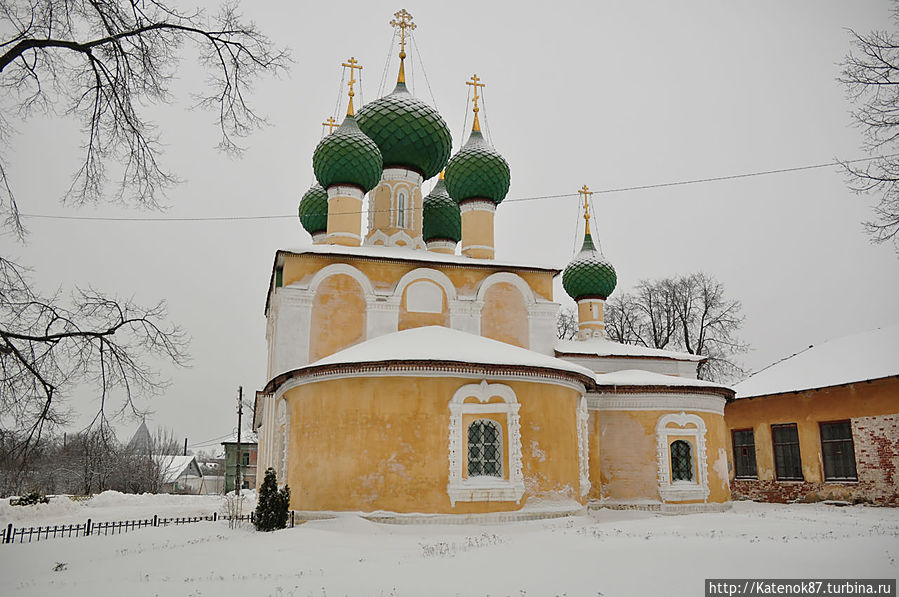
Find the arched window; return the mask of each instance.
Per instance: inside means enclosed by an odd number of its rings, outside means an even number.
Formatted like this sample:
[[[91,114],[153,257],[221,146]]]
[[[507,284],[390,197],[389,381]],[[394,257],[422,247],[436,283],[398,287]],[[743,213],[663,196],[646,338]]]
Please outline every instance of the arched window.
[[[398,228],[406,228],[406,219],[405,215],[406,205],[406,193],[404,190],[400,190],[397,195],[396,210],[396,224]]]
[[[480,419],[471,423],[468,428],[468,477],[483,476],[502,477],[502,439],[499,425],[494,421],[486,419]]]
[[[683,481],[693,481],[693,475],[692,448],[689,442],[682,440],[676,440],[670,444],[670,451],[672,478],[672,482]]]

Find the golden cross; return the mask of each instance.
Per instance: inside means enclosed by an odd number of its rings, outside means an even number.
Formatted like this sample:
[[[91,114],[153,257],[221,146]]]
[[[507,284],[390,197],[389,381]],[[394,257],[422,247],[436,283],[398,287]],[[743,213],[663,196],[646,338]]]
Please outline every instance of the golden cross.
[[[329,128],[328,134],[332,133],[334,128],[339,126],[339,125],[335,120],[333,117],[329,117],[326,121],[321,124],[324,126],[330,127]]]
[[[474,105],[473,109],[474,113],[473,131],[480,131],[480,128],[478,116],[479,109],[478,104],[479,97],[478,92],[479,87],[483,88],[486,84],[479,83],[480,79],[475,73],[471,78],[472,79],[465,84],[474,87],[474,95],[473,99]]]
[[[354,85],[356,81],[354,77],[356,69],[361,70],[363,68],[353,56],[347,61],[349,62],[342,63],[342,66],[350,68],[350,79],[348,83],[349,89],[349,102],[347,116],[354,116],[353,109]]]
[[[586,234],[590,234],[590,230],[589,219],[590,221],[589,205],[588,201],[592,196],[595,192],[590,191],[586,184],[580,190],[579,188],[578,193],[583,195],[584,201],[584,216],[586,223]]]
[[[413,30],[417,27],[412,21],[413,16],[404,9],[402,9],[394,14],[394,19],[390,21],[390,25],[400,29],[401,39],[401,47],[400,58],[403,59],[406,57],[405,51],[406,35],[406,29]]]

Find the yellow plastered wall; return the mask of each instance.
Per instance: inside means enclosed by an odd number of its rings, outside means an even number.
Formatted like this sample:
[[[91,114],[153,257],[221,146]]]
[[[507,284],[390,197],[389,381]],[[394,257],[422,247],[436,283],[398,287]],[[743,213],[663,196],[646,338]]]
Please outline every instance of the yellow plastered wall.
[[[442,299],[442,311],[439,313],[430,313],[409,311],[407,305],[407,298],[409,287],[404,290],[401,302],[400,309],[398,327],[399,331],[412,328],[425,326],[438,325],[446,327],[450,327],[450,315],[445,292],[441,286],[429,280],[421,280],[413,284],[427,284],[436,287],[440,292]]]
[[[349,246],[361,246],[361,226],[362,200],[358,198],[345,196],[336,196],[328,198],[328,209],[327,232],[328,243]],[[354,235],[353,237],[347,236],[340,236],[340,234]],[[330,235],[338,235],[333,237]]]
[[[418,263],[403,261],[383,261],[361,258],[355,259],[351,257],[308,254],[293,255],[287,254],[285,258],[282,277],[284,286],[298,282],[308,282],[317,271],[333,263],[346,263],[360,270],[372,283],[376,289],[392,289],[405,274],[415,269],[423,267],[439,270],[447,276],[460,294],[475,294],[478,287],[485,278],[499,270],[495,268],[479,267],[468,265],[463,267],[434,263]],[[539,297],[549,301],[553,301],[553,272],[510,268],[502,268],[502,271],[508,271],[518,274]]]
[[[291,418],[288,475],[291,492],[291,508],[299,510],[386,510],[400,512],[476,513],[518,510],[530,496],[561,493],[577,499],[579,489],[576,423],[576,407],[580,393],[568,387],[522,381],[508,382],[521,405],[519,409],[525,494],[520,502],[458,502],[452,508],[448,495],[450,399],[461,386],[481,381],[477,379],[423,377],[360,377],[309,383],[285,392]],[[508,449],[503,458],[508,471]]]
[[[501,341],[524,348],[530,348],[528,310],[524,298],[518,288],[509,283],[502,282],[494,284],[488,288],[484,296],[484,304],[481,314],[481,336]]]
[[[659,418],[671,411],[591,411],[591,447],[590,476],[593,483],[599,487],[599,494],[594,486],[591,490],[591,496],[620,501],[659,500],[658,455],[656,428]],[[706,451],[708,483],[710,492],[708,501],[720,503],[730,500],[727,453],[727,432],[723,416],[712,413],[692,413],[702,418],[706,426]],[[671,434],[668,438],[668,444],[680,438],[694,443],[690,437]],[[700,460],[694,446],[694,467],[699,465]]]
[[[733,460],[732,430],[753,428],[758,480],[775,480],[775,473],[771,425],[796,423],[800,446],[800,455],[804,480],[808,482],[823,482],[823,461],[820,438],[820,423],[848,420],[855,418],[887,415],[899,412],[899,378],[894,377],[872,381],[771,396],[734,400],[725,406],[725,418],[727,426],[728,455]]]
[[[366,327],[366,304],[362,288],[356,280],[346,274],[338,274],[326,278],[319,286],[313,301],[310,330],[310,349],[309,360],[312,362],[364,340]]]
[[[422,195],[420,186],[408,181],[383,181],[371,192],[370,197],[373,207],[372,226],[367,235],[369,237],[379,230],[390,236],[401,230],[414,238],[421,235],[422,227]],[[399,219],[394,206],[398,192],[402,190],[406,195],[404,215],[404,226],[400,227],[397,224]]]
[[[604,320],[604,301],[597,299],[583,299],[577,302],[578,314],[579,330],[587,329],[592,330],[597,329],[601,331],[605,329]]]
[[[466,211],[462,209],[462,254],[476,259],[493,259],[495,254],[494,225],[494,212],[489,210],[474,209]]]

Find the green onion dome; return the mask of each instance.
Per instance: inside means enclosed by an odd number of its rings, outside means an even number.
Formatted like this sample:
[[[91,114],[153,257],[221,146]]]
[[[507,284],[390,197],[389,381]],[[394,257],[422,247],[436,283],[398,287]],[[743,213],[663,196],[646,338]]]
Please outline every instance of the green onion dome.
[[[314,152],[313,159],[313,168],[316,178],[323,188],[339,184],[356,186],[367,192],[379,183],[382,171],[382,159],[380,151],[374,141],[361,131],[353,116],[348,115],[340,127],[320,141]]]
[[[605,300],[615,289],[617,282],[617,276],[614,268],[594,246],[590,233],[586,232],[582,249],[570,264],[564,269],[562,283],[567,294],[577,301],[583,298],[599,298]]]
[[[328,199],[327,192],[322,186],[316,183],[306,191],[299,204],[298,212],[300,221],[304,229],[309,233],[313,235],[319,232],[326,232],[327,228]]]
[[[498,205],[504,198],[510,186],[510,168],[505,159],[488,143],[479,130],[473,130],[466,145],[449,160],[445,173],[446,186],[450,196],[457,202],[475,198],[488,199]]]
[[[440,114],[432,107],[412,96],[404,83],[399,82],[392,93],[367,104],[358,111],[358,123],[363,132],[376,142],[382,154],[384,167],[401,167],[418,171],[426,180],[438,174],[445,166],[450,155],[452,143],[449,128]]]
[[[461,241],[461,213],[459,205],[450,197],[446,190],[445,181],[441,178],[430,193],[423,199],[423,240],[427,241],[437,239],[451,240],[457,242]]]

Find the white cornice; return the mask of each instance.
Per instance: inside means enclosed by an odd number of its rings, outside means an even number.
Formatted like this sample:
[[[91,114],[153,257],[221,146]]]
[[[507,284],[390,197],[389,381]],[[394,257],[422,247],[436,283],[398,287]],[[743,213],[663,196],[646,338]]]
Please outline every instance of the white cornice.
[[[586,397],[590,410],[603,411],[681,411],[706,412],[723,415],[726,401],[724,397],[709,394],[673,392],[669,393],[656,392],[658,393],[636,393],[628,394],[606,393],[588,393]]]

